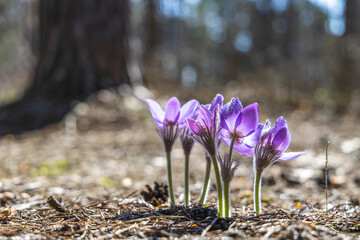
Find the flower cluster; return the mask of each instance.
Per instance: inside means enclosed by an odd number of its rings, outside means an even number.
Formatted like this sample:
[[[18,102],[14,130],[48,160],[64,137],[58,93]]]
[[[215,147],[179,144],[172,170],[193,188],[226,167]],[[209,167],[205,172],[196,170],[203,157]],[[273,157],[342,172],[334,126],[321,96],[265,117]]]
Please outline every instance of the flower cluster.
[[[163,111],[158,103],[150,99],[145,100],[149,107],[151,113],[158,128],[157,131],[162,139],[167,157],[169,192],[171,204],[175,206],[175,200],[172,183],[171,164],[171,151],[174,143],[179,135],[183,147],[185,158],[185,206],[190,207],[189,181],[189,158],[194,142],[198,142],[204,148],[207,164],[202,192],[199,202],[200,206],[205,204],[210,178],[210,170],[213,165],[216,179],[218,194],[218,215],[222,218],[231,216],[230,207],[230,184],[236,169],[240,166],[240,161],[233,161],[233,150],[244,156],[252,156],[253,160],[255,176],[254,187],[254,205],[257,215],[261,212],[260,202],[261,176],[264,169],[271,164],[279,160],[284,161],[293,159],[306,153],[302,152],[285,153],[290,143],[290,133],[284,117],[279,117],[273,128],[268,119],[265,124],[259,123],[258,103],[253,103],[244,108],[238,98],[233,98],[227,103],[223,105],[224,97],[219,93],[210,104],[201,105],[195,100],[190,100],[181,107],[179,100],[174,97],[170,98]],[[218,150],[221,142],[229,146],[227,153],[222,157]]]

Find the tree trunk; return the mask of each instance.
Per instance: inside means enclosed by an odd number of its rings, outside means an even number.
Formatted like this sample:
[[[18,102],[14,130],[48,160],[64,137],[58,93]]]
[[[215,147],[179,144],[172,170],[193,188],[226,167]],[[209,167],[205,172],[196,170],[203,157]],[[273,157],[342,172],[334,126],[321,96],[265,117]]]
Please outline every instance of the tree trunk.
[[[339,39],[338,48],[339,46],[340,69],[339,73],[335,81],[335,98],[337,103],[337,107],[336,112],[341,115],[347,112],[351,100],[351,96],[354,90],[359,88],[358,83],[360,75],[359,67],[360,61],[359,54],[356,54],[357,49],[360,49],[360,45],[359,41],[360,35],[360,18],[358,14],[360,10],[360,2],[357,0],[347,0],[346,3],[345,19],[346,23],[346,27],[344,35]]]
[[[124,83],[130,84],[126,64],[128,48],[128,43],[129,5],[127,0],[75,0],[40,0],[40,34],[38,62],[33,80],[21,100],[0,108],[0,135],[11,133],[17,133],[42,127],[48,124],[60,121],[69,109],[73,100],[82,100],[91,94],[101,89],[114,87]]]
[[[262,5],[261,9],[254,7],[251,14],[252,23],[251,24],[250,29],[253,35],[253,46],[250,53],[252,55],[252,59],[254,67],[258,69],[271,65],[270,49],[273,42],[273,30],[272,23],[274,19],[275,14],[270,5],[270,1],[262,0],[258,2]]]
[[[107,0],[80,0],[75,1],[69,0],[41,0],[40,5],[40,45],[39,60],[34,79],[24,97],[31,98],[44,97],[57,100],[81,99],[100,89],[113,87],[123,83],[129,83],[126,64],[127,44],[128,6],[127,1]]]
[[[155,0],[147,0],[146,14],[145,21],[146,30],[145,41],[145,58],[146,64],[150,63],[153,59],[157,44],[158,40],[158,32],[157,13],[157,1]]]

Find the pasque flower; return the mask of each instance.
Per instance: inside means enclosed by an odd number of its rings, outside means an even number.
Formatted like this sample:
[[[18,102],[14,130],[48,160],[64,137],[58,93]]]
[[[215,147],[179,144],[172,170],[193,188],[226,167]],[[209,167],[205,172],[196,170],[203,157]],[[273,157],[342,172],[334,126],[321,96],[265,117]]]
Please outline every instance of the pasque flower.
[[[164,111],[161,107],[156,101],[149,99],[144,100],[148,105],[152,116],[157,126],[161,129],[168,127],[175,127],[179,129],[183,129],[186,125],[185,126],[185,121],[187,117],[192,117],[194,114],[199,104],[197,100],[191,100],[186,103],[181,107],[179,100],[175,97],[173,97],[168,100]]]
[[[190,100],[181,107],[179,100],[175,97],[173,97],[168,100],[164,111],[161,107],[156,101],[150,99],[146,99],[145,102],[147,103],[152,116],[155,122],[158,127],[157,131],[159,135],[162,139],[167,157],[167,167],[168,177],[169,193],[171,204],[175,206],[175,199],[173,190],[172,177],[171,156],[171,152],[173,145],[179,134],[179,130],[185,128],[185,121],[187,117],[192,117],[198,106],[198,101],[194,100]]]
[[[215,104],[213,113],[210,111],[211,107],[209,108],[203,105],[200,106],[195,120],[193,119],[186,119],[190,130],[192,131],[194,139],[202,145],[211,158],[214,166],[215,175],[217,184],[218,196],[218,214],[220,218],[224,218],[223,211],[223,200],[222,187],[220,173],[216,157],[218,152],[218,147],[219,125],[220,121],[219,116],[220,107],[219,104]]]
[[[214,114],[207,108],[203,105],[201,105],[198,110],[198,112],[195,120],[190,118],[187,119],[188,126],[193,134],[194,139],[200,143],[203,146],[210,156],[217,154],[217,140],[219,132],[219,105],[216,105],[214,109]]]
[[[254,204],[256,213],[259,214],[261,211],[261,204],[260,200],[261,188],[261,179],[263,170],[268,166],[273,163],[279,160],[281,161],[285,161],[293,159],[305,154],[307,152],[293,152],[285,153],[290,143],[291,137],[290,133],[288,129],[287,123],[283,117],[279,117],[273,128],[271,128],[271,123],[268,119],[265,124],[266,125],[259,124],[258,128],[261,130],[258,143],[256,144],[254,153],[253,158],[254,169],[255,173],[254,190]]]
[[[199,204],[201,206],[205,205],[207,197],[210,181],[210,175],[211,169],[212,159],[206,149],[205,152],[206,168],[205,172],[203,185],[202,190],[200,195]],[[214,98],[210,104],[208,104],[204,105],[205,108],[209,110],[212,115],[214,115],[215,111],[215,107],[218,105],[220,109],[223,105],[224,98],[221,94],[217,94]],[[217,147],[218,149],[221,140],[220,135],[217,135],[217,139],[218,139],[216,148]],[[193,119],[197,119],[198,115],[195,115],[197,116]]]
[[[256,170],[263,170],[269,165],[279,160],[284,161],[291,160],[305,154],[307,152],[293,152],[285,153],[285,152],[289,146],[291,139],[291,135],[287,125],[286,121],[283,117],[279,117],[273,128],[271,128],[271,123],[268,119],[262,129],[259,141],[255,147],[254,158],[255,165],[254,166]]]
[[[229,146],[230,146],[229,153],[230,159],[232,154],[232,149],[234,149],[239,153],[243,155],[250,156],[253,154],[253,148],[257,142],[259,133],[254,133],[259,123],[258,104],[254,103],[244,108],[238,98],[232,98],[230,102],[226,103],[222,108],[221,115],[221,130],[220,132],[223,142]]]
[[[170,152],[175,141],[179,133],[179,129],[183,129],[185,126],[185,121],[187,117],[192,117],[196,110],[198,106],[198,101],[194,100],[190,100],[181,107],[179,100],[175,97],[171,97],[168,101],[165,107],[165,111],[163,111],[159,104],[155,101],[150,99],[146,99],[145,101],[148,105],[153,118],[155,122],[158,127],[158,132],[163,141],[166,152]]]

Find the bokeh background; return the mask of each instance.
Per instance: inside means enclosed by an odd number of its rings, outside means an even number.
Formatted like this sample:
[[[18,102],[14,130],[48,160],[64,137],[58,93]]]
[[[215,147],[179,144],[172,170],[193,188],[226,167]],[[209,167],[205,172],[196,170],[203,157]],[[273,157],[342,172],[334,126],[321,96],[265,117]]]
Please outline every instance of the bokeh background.
[[[214,86],[227,86],[232,88],[238,83],[246,83],[260,89],[261,94],[268,94],[287,107],[313,112],[320,111],[332,117],[347,113],[359,114],[360,110],[359,74],[360,44],[360,19],[357,13],[360,9],[360,3],[355,0],[245,0],[238,1],[201,0],[131,0],[129,47],[130,51],[128,63],[130,76],[134,85],[143,84],[148,87],[159,83],[171,85],[175,84],[189,91]],[[26,87],[33,78],[39,43],[39,31],[38,22],[39,12],[37,0],[0,0],[0,102],[4,104],[19,98]],[[259,102],[263,101],[259,95]]]

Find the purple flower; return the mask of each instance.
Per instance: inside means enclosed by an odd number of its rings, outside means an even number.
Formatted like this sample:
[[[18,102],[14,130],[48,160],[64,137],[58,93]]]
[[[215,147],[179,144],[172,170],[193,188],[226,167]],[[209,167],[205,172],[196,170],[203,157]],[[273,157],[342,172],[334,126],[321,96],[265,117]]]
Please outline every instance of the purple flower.
[[[254,166],[256,170],[263,170],[269,165],[279,160],[284,161],[291,160],[300,156],[306,154],[306,152],[294,152],[284,153],[287,149],[290,143],[291,137],[290,133],[288,129],[287,123],[283,117],[279,117],[273,128],[271,128],[271,123],[268,119],[265,124],[266,125],[259,124],[259,128],[262,129],[258,144],[256,145],[254,155]]]
[[[165,111],[163,111],[159,104],[155,101],[150,99],[146,99],[145,101],[148,105],[153,118],[155,122],[159,128],[163,128],[163,126],[176,126],[181,129],[185,127],[185,121],[187,117],[192,117],[195,113],[199,103],[197,100],[191,100],[186,103],[181,107],[179,100],[175,97],[171,97],[168,101],[165,107]]]
[[[221,129],[220,133],[223,140],[229,147],[234,140],[234,149],[241,154],[248,156],[251,156],[253,153],[253,148],[258,141],[258,137],[261,131],[256,131],[259,121],[258,108],[258,104],[254,103],[244,108],[238,98],[232,98],[231,101],[226,104],[222,107],[221,118]]]
[[[218,105],[219,105],[220,109],[223,105],[224,98],[221,94],[217,94],[214,98],[210,104],[206,104],[205,107],[210,110],[211,113],[214,113],[215,106]]]
[[[185,127],[180,135],[180,139],[185,156],[186,155],[190,155],[192,149],[195,142],[194,138],[193,137],[191,132],[188,127]]]
[[[187,119],[187,123],[189,128],[193,134],[194,139],[198,142],[203,145],[207,152],[212,156],[216,156],[217,150],[217,144],[219,124],[219,104],[214,105],[214,112],[212,113],[206,106],[202,105],[199,107],[196,118],[195,120],[190,118]]]
[[[190,100],[181,107],[179,100],[175,97],[171,97],[168,101],[165,107],[165,111],[163,111],[159,104],[155,101],[150,99],[145,100],[149,107],[149,109],[155,122],[158,127],[157,131],[161,138],[164,144],[166,152],[170,152],[174,143],[177,138],[179,134],[179,129],[182,129],[186,126],[185,123],[186,118],[194,116],[195,113],[198,106],[198,101],[194,100]]]

